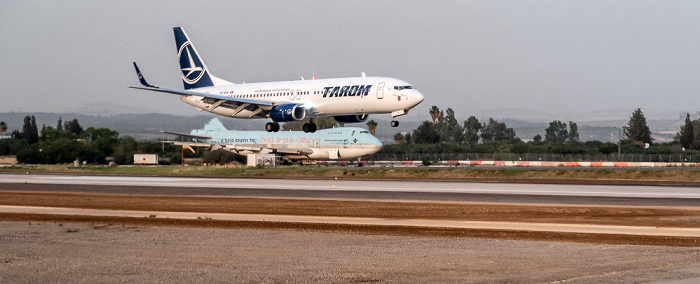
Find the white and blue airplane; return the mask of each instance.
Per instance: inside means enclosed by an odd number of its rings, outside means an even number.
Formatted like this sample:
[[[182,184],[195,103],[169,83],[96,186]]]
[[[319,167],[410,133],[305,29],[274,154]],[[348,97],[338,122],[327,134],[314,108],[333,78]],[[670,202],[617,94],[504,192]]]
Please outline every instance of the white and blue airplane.
[[[273,154],[288,162],[307,162],[319,159],[354,159],[373,154],[380,150],[383,145],[381,141],[369,133],[366,129],[354,127],[344,127],[318,130],[314,133],[306,133],[299,131],[282,131],[278,133],[262,131],[243,131],[227,130],[217,118],[213,118],[203,129],[196,129],[188,133],[183,133],[164,131],[166,133],[186,138],[192,142],[179,141],[181,142],[171,141],[177,145],[185,145],[197,147],[207,147],[210,151],[222,149],[239,155],[262,154]]]
[[[129,87],[133,88],[179,95],[182,101],[193,106],[200,111],[206,111],[228,117],[254,119],[271,119],[264,128],[269,132],[279,132],[281,122],[297,121],[306,118],[333,116],[336,121],[343,123],[353,123],[366,121],[368,114],[377,114],[390,113],[392,117],[391,127],[399,126],[396,117],[407,114],[411,109],[423,101],[423,95],[408,83],[398,79],[383,77],[358,77],[234,84],[212,75],[182,27],[175,27],[174,31],[184,90],[148,84],[134,61],[134,65],[142,87]],[[304,132],[315,132],[316,126],[313,120],[303,125]]]

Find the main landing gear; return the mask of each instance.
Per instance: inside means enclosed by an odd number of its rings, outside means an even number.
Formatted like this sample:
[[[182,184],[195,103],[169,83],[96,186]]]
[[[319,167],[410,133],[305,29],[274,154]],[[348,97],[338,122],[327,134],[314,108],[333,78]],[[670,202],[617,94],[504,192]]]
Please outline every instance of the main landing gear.
[[[317,126],[313,121],[311,118],[309,123],[304,123],[302,127],[302,130],[307,133],[313,133],[317,130]]]
[[[397,127],[399,126],[399,122],[395,120],[392,120],[390,124],[392,128],[393,127]]]
[[[268,122],[265,126],[265,130],[268,132],[277,132],[280,130],[280,126],[278,123],[274,122]]]

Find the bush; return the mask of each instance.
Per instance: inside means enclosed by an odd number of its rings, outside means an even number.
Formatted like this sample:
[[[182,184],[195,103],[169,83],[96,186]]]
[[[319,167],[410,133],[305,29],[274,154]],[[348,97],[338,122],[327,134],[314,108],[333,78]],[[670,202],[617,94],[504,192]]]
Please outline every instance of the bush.
[[[422,163],[424,166],[428,166],[432,165],[431,158],[428,156],[427,156],[422,159]]]

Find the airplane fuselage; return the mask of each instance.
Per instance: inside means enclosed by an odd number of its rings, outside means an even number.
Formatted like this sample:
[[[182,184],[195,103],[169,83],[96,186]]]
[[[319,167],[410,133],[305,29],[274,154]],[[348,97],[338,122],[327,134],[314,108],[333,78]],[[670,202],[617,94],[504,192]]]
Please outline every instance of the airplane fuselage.
[[[352,159],[375,153],[380,150],[383,144],[365,129],[354,127],[345,127],[319,130],[314,133],[306,133],[299,131],[283,131],[277,132],[255,131],[239,131],[225,130],[221,131],[211,130],[192,130],[189,134],[212,137],[210,139],[197,139],[198,142],[221,146],[227,150],[241,155],[254,154],[276,154],[291,160],[306,159]]]
[[[409,83],[398,79],[382,77],[351,77],[344,78],[270,82],[237,84],[191,89],[196,92],[236,98],[261,100],[279,103],[290,103],[302,105],[307,111],[307,116],[313,117],[318,116],[386,113],[390,113],[399,110],[407,111],[422,101],[423,97],[418,91],[411,88]],[[192,95],[188,96],[184,95],[180,100],[202,110],[229,117],[242,118],[265,118],[262,113],[254,113],[256,109],[250,108],[239,110],[235,108],[219,107],[199,96]]]

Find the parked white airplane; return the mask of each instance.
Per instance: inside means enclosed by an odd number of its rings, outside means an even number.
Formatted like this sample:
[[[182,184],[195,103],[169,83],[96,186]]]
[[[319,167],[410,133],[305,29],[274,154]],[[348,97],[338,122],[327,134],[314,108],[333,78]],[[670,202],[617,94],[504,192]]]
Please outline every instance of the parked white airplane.
[[[324,129],[314,133],[304,133],[300,131],[284,131],[276,133],[270,133],[263,131],[241,131],[227,130],[217,118],[213,118],[203,129],[195,129],[188,133],[183,133],[164,131],[166,133],[175,135],[192,140],[187,142],[172,142],[177,145],[185,145],[199,147],[206,147],[210,150],[223,149],[239,155],[262,154],[273,154],[288,162],[302,162],[306,163],[318,159],[353,159],[372,154],[380,150],[383,145],[378,139],[369,133],[366,129],[354,127],[347,127]]]
[[[395,127],[399,124],[395,117],[407,114],[409,110],[423,101],[423,95],[408,83],[399,79],[380,77],[360,77],[235,84],[215,77],[206,66],[182,27],[175,27],[174,31],[184,86],[184,90],[167,88],[147,83],[134,61],[134,65],[139,79],[143,87],[129,87],[131,88],[162,92],[180,95],[181,100],[195,108],[228,117],[241,118],[272,119],[265,127],[268,132],[279,131],[279,122],[299,121],[307,117],[321,117],[332,116],[340,123],[364,122],[370,114],[390,113],[392,117],[391,127]],[[312,121],[303,125],[304,132],[315,132],[316,126]]]

